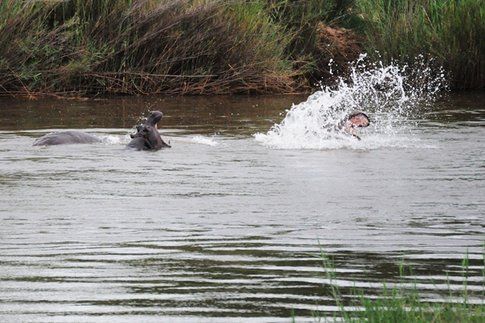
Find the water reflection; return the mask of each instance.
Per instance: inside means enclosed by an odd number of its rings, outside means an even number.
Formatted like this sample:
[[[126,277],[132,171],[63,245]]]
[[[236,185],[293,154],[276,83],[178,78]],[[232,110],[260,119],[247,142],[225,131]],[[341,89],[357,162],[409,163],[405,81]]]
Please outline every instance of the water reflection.
[[[281,114],[294,103],[306,99],[302,96],[261,97],[257,98],[241,96],[239,97],[216,97],[212,98],[190,97],[160,98],[115,98],[81,101],[65,101],[53,100],[31,101],[22,101],[11,99],[3,99],[0,103],[3,107],[0,113],[0,125],[3,130],[18,130],[64,128],[130,128],[151,110],[159,110],[164,112],[164,117],[159,127],[187,132],[202,134],[227,133],[250,134],[254,133],[254,129],[263,129],[282,119]]]

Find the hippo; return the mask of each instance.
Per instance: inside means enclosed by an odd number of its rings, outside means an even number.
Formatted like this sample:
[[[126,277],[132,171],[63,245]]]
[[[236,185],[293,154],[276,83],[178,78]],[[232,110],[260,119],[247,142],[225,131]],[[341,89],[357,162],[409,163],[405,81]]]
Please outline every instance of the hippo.
[[[144,123],[136,127],[136,133],[130,135],[132,139],[127,146],[138,150],[158,150],[164,148],[170,148],[171,146],[163,141],[157,129],[157,124],[163,116],[162,112],[158,111],[153,111]]]
[[[157,129],[157,124],[163,116],[162,112],[158,111],[153,111],[144,123],[136,127],[136,133],[131,135],[132,140],[130,142],[127,146],[130,148],[134,148],[138,150],[158,150],[162,148],[171,147],[171,146],[163,141]],[[34,142],[33,146],[41,146],[67,144],[75,144],[98,143],[103,141],[99,138],[90,134],[78,131],[63,131],[57,132],[50,133],[39,138]]]
[[[56,145],[65,144],[75,144],[96,143],[101,142],[101,139],[93,135],[78,131],[64,131],[60,132],[55,132],[47,134],[37,139],[33,144],[35,146]]]
[[[368,127],[370,124],[370,120],[368,116],[362,112],[358,111],[352,113],[339,123],[338,129],[347,134],[351,135],[361,141],[361,139],[356,133],[356,128]]]

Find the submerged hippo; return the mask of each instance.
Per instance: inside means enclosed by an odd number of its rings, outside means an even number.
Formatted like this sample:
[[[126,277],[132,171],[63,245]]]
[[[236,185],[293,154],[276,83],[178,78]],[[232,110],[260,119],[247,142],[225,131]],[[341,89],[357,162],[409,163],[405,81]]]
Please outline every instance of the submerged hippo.
[[[78,131],[63,131],[61,132],[55,132],[47,134],[37,139],[33,144],[35,146],[51,145],[70,144],[93,143],[101,142],[101,139],[93,135]]]
[[[368,116],[364,113],[359,111],[350,114],[343,120],[339,123],[338,128],[345,133],[351,135],[359,140],[361,140],[361,139],[356,133],[356,128],[368,127],[370,124],[370,120]]]
[[[132,140],[128,145],[128,147],[140,150],[157,150],[166,147],[172,147],[163,141],[157,129],[157,124],[161,119],[163,115],[161,111],[153,111],[144,123],[136,127],[137,132],[131,135]],[[57,132],[50,133],[39,138],[32,144],[35,146],[57,145],[64,144],[76,144],[97,143],[103,141],[99,138],[90,134],[78,131],[63,131]]]
[[[171,146],[163,141],[157,129],[157,124],[163,116],[162,112],[158,111],[153,111],[144,123],[136,127],[136,133],[130,135],[132,139],[128,146],[128,147],[137,149],[138,150],[158,150],[162,148],[170,148]]]

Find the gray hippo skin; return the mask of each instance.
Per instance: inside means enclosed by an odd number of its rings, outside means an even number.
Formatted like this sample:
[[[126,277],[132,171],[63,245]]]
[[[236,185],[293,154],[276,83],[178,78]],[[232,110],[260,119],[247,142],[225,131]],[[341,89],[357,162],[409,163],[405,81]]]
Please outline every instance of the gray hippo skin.
[[[35,141],[33,145],[36,146],[56,145],[65,144],[77,144],[96,143],[101,142],[101,139],[93,135],[77,131],[64,131],[62,132],[58,132],[50,133],[39,138]]]
[[[136,127],[137,132],[131,135],[132,141],[126,146],[139,150],[158,150],[164,148],[170,148],[171,146],[163,141],[157,129],[157,124],[161,119],[164,115],[159,111],[153,111],[144,124],[142,124]]]

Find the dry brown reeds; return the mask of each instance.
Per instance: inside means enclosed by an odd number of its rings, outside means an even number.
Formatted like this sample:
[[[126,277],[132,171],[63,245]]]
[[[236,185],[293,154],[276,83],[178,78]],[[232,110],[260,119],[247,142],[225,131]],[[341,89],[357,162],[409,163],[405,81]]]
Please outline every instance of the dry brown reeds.
[[[20,2],[13,0],[5,0],[0,8],[0,39],[4,40],[0,51],[0,83],[2,92],[12,94],[18,93],[45,94],[51,93],[70,94],[205,94],[295,92],[299,86],[292,77],[295,72],[285,58],[284,51],[287,40],[263,10],[256,14],[250,4],[239,1],[228,2],[224,1],[154,0],[73,0],[61,2]]]

